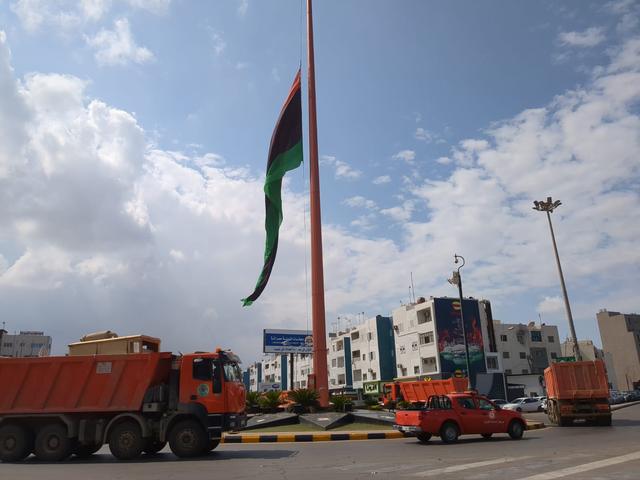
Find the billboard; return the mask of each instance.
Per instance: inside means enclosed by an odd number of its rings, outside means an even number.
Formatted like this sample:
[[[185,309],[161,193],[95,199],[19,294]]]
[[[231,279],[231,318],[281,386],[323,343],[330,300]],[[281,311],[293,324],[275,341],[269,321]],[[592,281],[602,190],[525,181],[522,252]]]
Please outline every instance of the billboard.
[[[465,351],[460,310],[460,300],[451,298],[435,298],[434,304],[441,369],[442,374],[447,373],[453,375],[458,371],[466,372],[466,364]],[[469,363],[472,377],[476,379],[477,373],[486,373],[482,332],[480,322],[479,303],[474,300],[464,300],[464,313],[465,327],[469,352]]]
[[[263,329],[263,353],[284,353],[307,354],[312,353],[313,347],[312,336],[312,332],[307,330],[285,330]]]

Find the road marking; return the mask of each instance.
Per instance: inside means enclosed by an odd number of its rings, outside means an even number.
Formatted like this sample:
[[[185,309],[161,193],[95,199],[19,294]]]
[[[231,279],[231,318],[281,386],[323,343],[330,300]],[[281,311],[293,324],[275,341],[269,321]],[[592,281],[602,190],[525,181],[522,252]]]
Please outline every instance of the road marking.
[[[601,468],[618,464],[640,459],[640,451],[607,459],[567,468],[535,475],[527,477],[521,480],[550,480],[584,472]]]
[[[354,464],[350,464],[341,466],[333,467],[334,469],[344,471],[355,469],[368,467],[372,467],[378,465],[385,465],[387,464],[373,463],[352,463]]]
[[[484,461],[446,467],[428,470],[411,474],[410,476],[422,477],[426,477],[457,472],[465,470],[498,464],[507,463],[532,458],[529,455],[524,457],[505,457]]]

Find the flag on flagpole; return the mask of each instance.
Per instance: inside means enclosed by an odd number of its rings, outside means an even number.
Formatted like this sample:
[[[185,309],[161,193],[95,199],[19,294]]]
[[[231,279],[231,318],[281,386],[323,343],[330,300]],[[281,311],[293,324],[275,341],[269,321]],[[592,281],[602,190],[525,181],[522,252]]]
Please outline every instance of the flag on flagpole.
[[[279,230],[283,217],[281,194],[282,179],[286,172],[297,168],[303,160],[302,133],[301,82],[299,70],[296,75],[288,96],[283,106],[272,136],[269,152],[264,186],[266,215],[265,222],[266,238],[264,256],[264,264],[253,293],[242,300],[244,306],[249,306],[259,297],[267,284],[275,261],[278,245]]]

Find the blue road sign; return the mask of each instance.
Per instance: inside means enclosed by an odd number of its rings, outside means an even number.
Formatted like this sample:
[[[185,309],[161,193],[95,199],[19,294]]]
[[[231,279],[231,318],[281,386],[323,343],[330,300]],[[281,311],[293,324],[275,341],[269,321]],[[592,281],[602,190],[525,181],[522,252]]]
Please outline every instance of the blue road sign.
[[[279,330],[265,329],[263,337],[263,353],[286,353],[309,354],[313,352],[312,332],[305,330]]]

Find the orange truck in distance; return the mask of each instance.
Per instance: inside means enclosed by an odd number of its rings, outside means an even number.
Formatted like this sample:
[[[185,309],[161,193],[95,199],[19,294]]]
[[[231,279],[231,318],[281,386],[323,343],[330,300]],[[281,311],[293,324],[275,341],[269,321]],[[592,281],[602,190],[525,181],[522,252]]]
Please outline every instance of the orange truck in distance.
[[[560,426],[567,426],[572,424],[574,420],[583,420],[602,426],[610,426],[612,422],[612,414],[608,399],[610,394],[604,362],[600,360],[593,361],[569,362],[554,363],[544,370],[544,375],[547,392],[547,413],[550,420]]]
[[[152,337],[134,336],[130,337],[102,338],[70,345],[70,354],[66,356],[31,358],[0,358],[0,461],[9,462],[22,460],[32,453],[39,459],[47,461],[63,460],[72,454],[85,458],[95,452],[104,444],[108,444],[113,455],[122,460],[131,460],[143,452],[150,454],[160,451],[168,442],[173,453],[180,457],[191,457],[206,453],[218,445],[224,431],[239,429],[246,425],[245,406],[245,392],[238,357],[229,351],[199,352],[176,356],[158,351],[160,342]],[[100,353],[88,354],[87,349]]]

